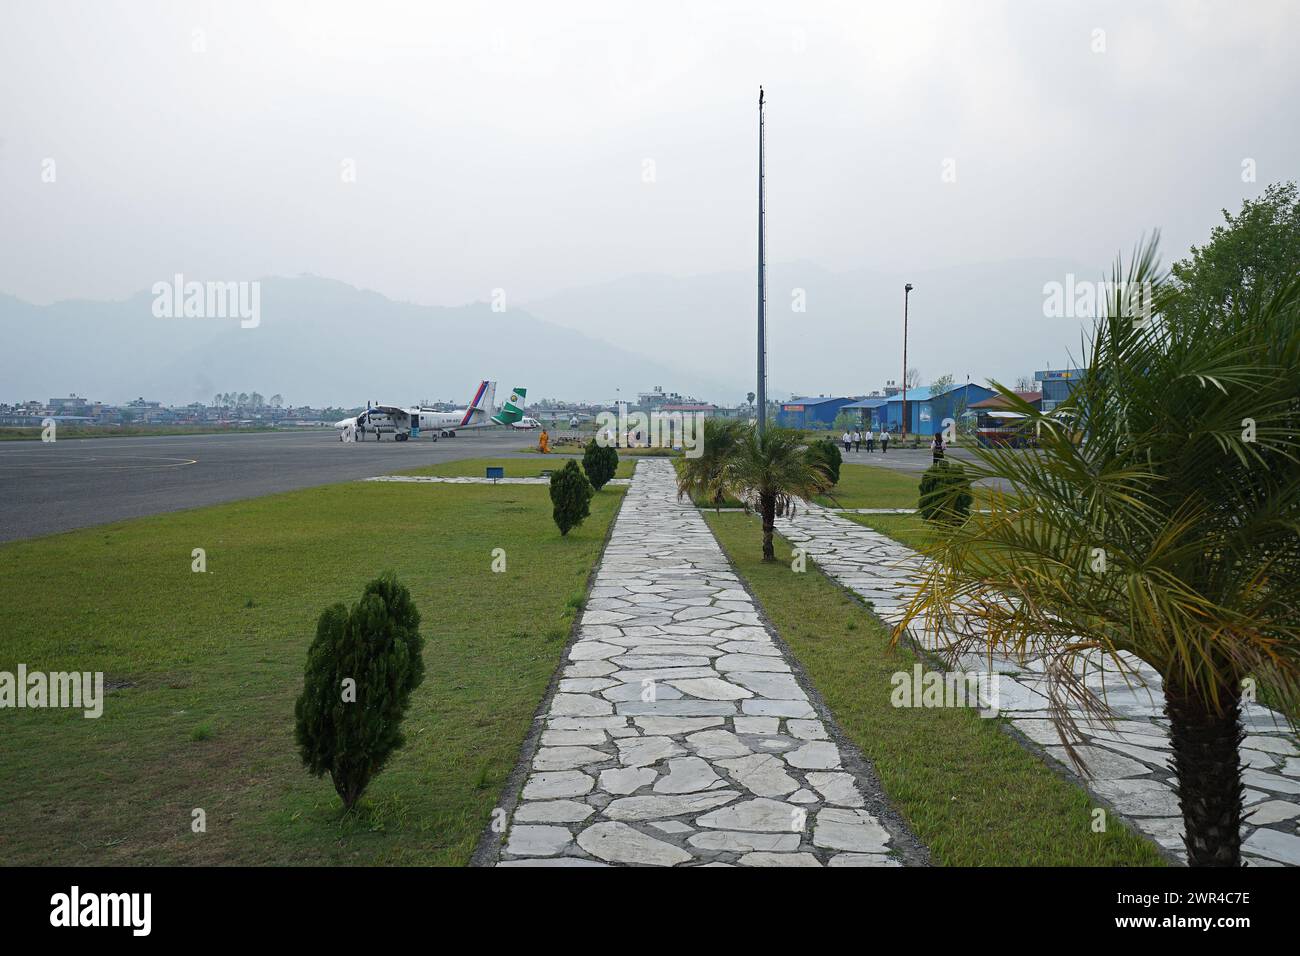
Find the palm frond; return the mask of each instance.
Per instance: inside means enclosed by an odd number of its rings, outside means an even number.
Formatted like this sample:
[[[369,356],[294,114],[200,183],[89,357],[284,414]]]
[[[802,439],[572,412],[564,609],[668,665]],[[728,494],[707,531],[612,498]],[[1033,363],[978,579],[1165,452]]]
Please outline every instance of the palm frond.
[[[1084,375],[1068,399],[1049,412],[1039,411],[996,382],[993,387],[1038,437],[1037,449],[978,448],[967,467],[973,480],[995,480],[1002,488],[985,496],[985,508],[957,527],[937,529],[915,594],[896,636],[911,627],[936,636],[953,658],[976,650],[1042,658],[1053,718],[1072,744],[1075,716],[1104,710],[1104,700],[1088,682],[1088,660],[1139,660],[1217,705],[1218,691],[1251,676],[1292,709],[1300,696],[1300,304],[1300,279],[1270,299],[1229,315],[1209,309],[1168,321],[1159,306],[1170,300],[1152,238],[1112,270],[1114,291],[1086,346]],[[1151,315],[1136,318],[1122,288],[1137,285],[1155,306]]]

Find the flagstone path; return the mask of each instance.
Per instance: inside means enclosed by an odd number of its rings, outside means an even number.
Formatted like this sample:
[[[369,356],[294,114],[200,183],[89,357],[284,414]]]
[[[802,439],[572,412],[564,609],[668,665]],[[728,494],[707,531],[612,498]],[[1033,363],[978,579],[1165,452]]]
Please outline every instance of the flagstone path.
[[[1118,672],[1102,675],[1093,685],[1104,689],[1106,700],[1116,719],[1110,728],[1078,718],[1088,742],[1078,749],[1093,775],[1086,787],[1132,821],[1140,829],[1184,861],[1183,826],[1169,763],[1171,749],[1159,674],[1136,658],[1127,658],[1142,686],[1130,686]],[[1248,818],[1243,831],[1243,856],[1253,865],[1300,865],[1300,749],[1282,717],[1255,703],[1243,707],[1245,738],[1240,750]],[[801,506],[794,518],[778,519],[777,530],[829,575],[873,604],[876,614],[889,624],[898,623],[922,562],[919,554],[889,538],[817,505]],[[1063,764],[1070,765],[1055,729],[1047,718],[1048,702],[1043,684],[1043,663],[1032,659],[1024,662],[995,657],[997,707],[1013,726]],[[988,672],[989,662],[985,654],[969,654],[958,663],[965,671]],[[934,650],[941,638],[911,629],[912,635]]]
[[[553,698],[499,856],[499,865],[608,865],[887,866],[919,858],[915,840],[901,827],[858,756],[836,741],[697,510],[676,497],[674,470],[667,460],[643,460],[622,504]]]

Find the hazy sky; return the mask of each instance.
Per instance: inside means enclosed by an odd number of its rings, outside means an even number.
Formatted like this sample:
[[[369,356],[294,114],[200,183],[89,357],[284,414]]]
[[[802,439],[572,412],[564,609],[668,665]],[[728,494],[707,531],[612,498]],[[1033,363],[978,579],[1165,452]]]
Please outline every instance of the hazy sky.
[[[1102,266],[1149,227],[1164,228],[1166,260],[1204,238],[1222,206],[1234,208],[1272,181],[1299,176],[1300,5],[1293,2],[925,3],[414,3],[50,2],[7,3],[0,32],[0,215],[4,236],[0,289],[38,303],[68,297],[122,298],[180,270],[192,278],[234,280],[311,272],[427,304],[481,300],[503,287],[515,302],[636,272],[696,273],[753,268],[755,251],[756,93],[768,88],[770,258],[815,261],[834,270],[927,268],[1028,256],[1056,256]],[[1243,182],[1244,160],[1255,162],[1257,182]],[[41,180],[52,158],[56,180]]]

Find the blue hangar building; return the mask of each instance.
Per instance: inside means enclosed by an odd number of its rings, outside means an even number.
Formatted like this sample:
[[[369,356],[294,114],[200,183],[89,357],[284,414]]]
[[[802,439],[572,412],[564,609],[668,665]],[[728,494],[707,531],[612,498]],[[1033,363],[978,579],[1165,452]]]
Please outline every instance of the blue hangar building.
[[[780,422],[782,426],[796,428],[829,427],[833,422],[839,413],[840,409],[854,401],[851,397],[820,397],[795,398],[781,405]]]
[[[909,435],[929,436],[942,431],[944,420],[963,414],[975,403],[997,394],[992,389],[971,383],[954,385],[938,394],[928,385],[909,389],[906,396]],[[886,430],[896,435],[902,432],[903,410],[903,396],[897,395],[886,398],[874,397],[846,404],[844,410],[861,413],[865,425],[875,432]]]

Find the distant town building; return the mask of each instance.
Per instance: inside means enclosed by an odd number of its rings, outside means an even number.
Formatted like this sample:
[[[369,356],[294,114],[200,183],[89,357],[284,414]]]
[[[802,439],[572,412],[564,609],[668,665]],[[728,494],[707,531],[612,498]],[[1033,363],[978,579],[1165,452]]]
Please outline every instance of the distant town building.
[[[676,403],[660,405],[659,412],[668,414],[673,413],[702,413],[708,417],[717,416],[720,410],[718,406],[708,403]]]
[[[328,423],[355,413],[361,409],[284,408],[278,400],[270,405],[253,403],[256,393],[244,397],[246,401],[241,403],[230,393],[211,404],[199,401],[174,406],[141,397],[121,405],[89,400],[75,394],[52,398],[46,402],[30,401],[12,404],[0,403],[0,427],[40,428],[45,420],[51,418],[61,423],[110,430],[119,426],[150,426],[219,424],[224,427],[239,427],[276,425],[298,426]]]
[[[1085,374],[1083,369],[1071,369],[1036,371],[1034,375],[1035,380],[1042,383],[1042,412],[1049,412],[1067,398]]]
[[[51,398],[48,403],[47,408],[52,415],[63,415],[86,416],[92,414],[92,404],[86,399],[73,394],[65,398]]]
[[[661,410],[665,405],[673,404],[677,405],[690,404],[696,404],[696,400],[692,397],[675,392],[665,393],[662,386],[654,386],[651,391],[638,393],[637,402],[633,409],[648,412]]]

